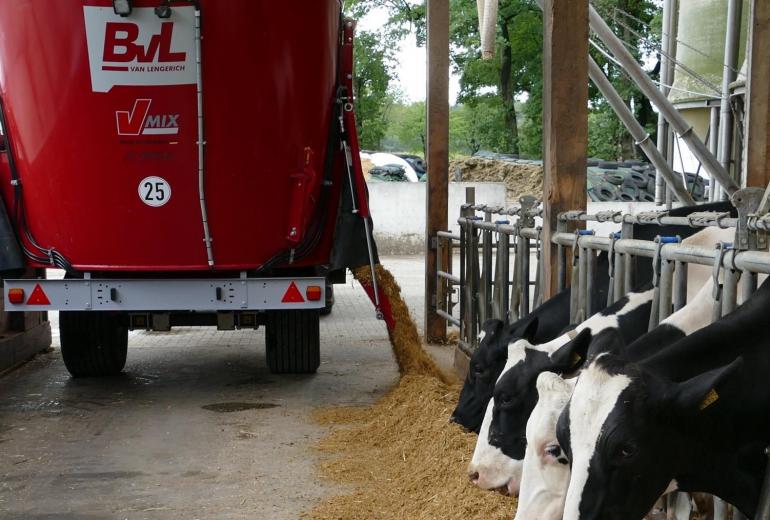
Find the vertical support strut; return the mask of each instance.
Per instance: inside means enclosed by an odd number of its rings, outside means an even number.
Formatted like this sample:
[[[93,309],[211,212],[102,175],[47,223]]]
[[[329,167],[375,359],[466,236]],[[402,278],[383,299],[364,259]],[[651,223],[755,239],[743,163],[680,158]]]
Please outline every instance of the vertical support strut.
[[[557,264],[557,249],[552,240],[553,233],[557,228],[558,216],[565,211],[587,208],[587,191],[588,99],[588,43],[589,37],[588,18],[589,0],[544,0],[544,108],[543,112],[544,140],[544,166],[545,170],[544,187],[543,259],[545,266],[543,289],[546,300],[554,295],[559,282],[554,268]]]
[[[428,52],[427,101],[427,162],[432,173],[428,177],[426,196],[426,208],[427,220],[426,225],[425,338],[428,343],[442,342],[446,340],[446,322],[435,313],[436,279],[436,251],[431,242],[438,232],[448,228],[449,108],[449,72],[450,68],[449,45],[449,31],[450,19],[449,0],[427,0]]]
[[[725,46],[724,69],[722,87],[718,145],[718,160],[729,173],[732,166],[734,122],[731,103],[731,86],[738,76],[735,72],[740,65],[738,64],[741,35],[743,0],[728,0],[727,26]],[[714,200],[722,200],[721,196]]]

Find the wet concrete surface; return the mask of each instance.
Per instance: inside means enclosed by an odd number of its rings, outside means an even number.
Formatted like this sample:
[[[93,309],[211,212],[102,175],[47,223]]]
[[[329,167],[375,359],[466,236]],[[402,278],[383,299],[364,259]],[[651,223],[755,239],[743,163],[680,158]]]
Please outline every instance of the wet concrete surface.
[[[17,520],[70,519],[296,519],[321,498],[344,491],[320,480],[315,472],[318,455],[311,447],[327,431],[311,422],[311,411],[324,406],[372,403],[398,379],[384,325],[377,320],[362,290],[349,284],[337,287],[337,303],[333,315],[322,320],[322,365],[316,376],[273,376],[266,369],[263,331],[218,332],[212,329],[183,328],[167,333],[131,332],[129,358],[125,374],[111,379],[71,380],[57,349],[0,378],[0,518]],[[422,259],[401,258],[383,262],[393,268],[415,312],[422,312]]]

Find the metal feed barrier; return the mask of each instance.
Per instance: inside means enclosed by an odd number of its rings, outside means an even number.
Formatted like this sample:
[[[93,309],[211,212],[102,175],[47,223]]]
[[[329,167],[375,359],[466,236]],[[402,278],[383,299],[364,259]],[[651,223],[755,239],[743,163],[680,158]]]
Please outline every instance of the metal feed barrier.
[[[757,274],[770,274],[770,254],[767,250],[770,224],[770,189],[747,188],[736,193],[732,200],[738,211],[738,219],[726,214],[709,212],[695,213],[685,217],[673,217],[664,212],[641,213],[634,215],[606,212],[591,215],[579,210],[560,214],[553,241],[558,251],[557,279],[559,292],[569,286],[573,287],[570,305],[571,323],[580,323],[597,311],[592,304],[597,274],[597,256],[600,251],[608,253],[609,269],[608,305],[619,300],[635,287],[633,261],[652,261],[654,297],[649,329],[687,304],[687,271],[690,264],[712,266],[715,283],[714,318],[720,318],[736,309],[739,283],[747,297],[757,289]],[[492,318],[512,322],[527,315],[542,302],[543,260],[540,255],[542,228],[535,225],[541,215],[538,200],[524,198],[520,205],[511,209],[477,205],[471,188],[458,221],[460,233],[439,232],[436,241],[439,260],[437,314],[459,330],[459,348],[470,356],[478,346],[478,335],[482,322]],[[672,225],[696,228],[717,227],[735,230],[735,242],[706,247],[684,245],[678,237],[657,237],[654,241],[638,240],[633,237],[634,225]],[[605,237],[578,228],[588,222],[618,224],[621,231]],[[756,519],[770,520],[770,478],[766,478]],[[725,520],[728,507],[720,500],[715,499],[715,520]],[[676,501],[686,496],[669,495],[669,510],[677,510]],[[459,250],[459,276],[452,273],[456,250]],[[737,520],[745,518],[735,510],[732,517]]]

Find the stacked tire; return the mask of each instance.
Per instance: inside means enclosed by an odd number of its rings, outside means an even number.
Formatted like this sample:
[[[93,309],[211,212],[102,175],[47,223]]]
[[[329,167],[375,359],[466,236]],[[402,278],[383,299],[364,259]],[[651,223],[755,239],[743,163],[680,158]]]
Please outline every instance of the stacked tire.
[[[621,163],[594,159],[588,159],[588,193],[591,200],[595,202],[655,202],[656,169],[651,165],[642,161],[632,160]],[[688,190],[696,201],[703,201],[706,195],[706,184],[704,179],[698,175],[686,173]]]

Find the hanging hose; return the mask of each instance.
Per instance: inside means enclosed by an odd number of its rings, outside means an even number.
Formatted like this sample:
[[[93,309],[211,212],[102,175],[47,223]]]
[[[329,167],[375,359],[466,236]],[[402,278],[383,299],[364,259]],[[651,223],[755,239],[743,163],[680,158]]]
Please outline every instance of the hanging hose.
[[[22,185],[13,151],[13,144],[2,98],[0,98],[0,125],[4,129],[6,140],[6,149],[13,192],[13,207],[11,213],[11,218],[17,233],[23,233],[17,239],[24,253],[31,261],[43,265],[47,265],[72,272],[73,268],[69,261],[60,253],[53,248],[45,248],[39,245],[29,229],[26,213],[23,202]]]

